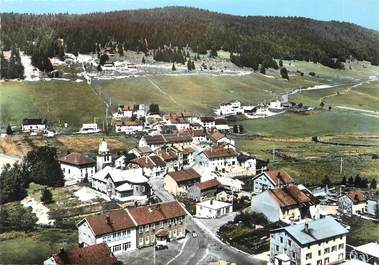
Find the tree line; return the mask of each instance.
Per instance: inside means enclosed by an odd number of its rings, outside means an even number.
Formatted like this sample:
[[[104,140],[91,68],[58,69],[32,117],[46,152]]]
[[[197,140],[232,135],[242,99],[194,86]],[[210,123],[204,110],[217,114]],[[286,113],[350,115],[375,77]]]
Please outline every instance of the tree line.
[[[120,54],[125,50],[142,51],[156,50],[167,45],[180,48],[189,47],[194,53],[204,54],[211,49],[213,57],[219,48],[233,53],[232,61],[238,65],[256,68],[260,63],[264,68],[277,66],[271,58],[304,60],[318,62],[334,68],[342,68],[343,62],[351,56],[358,60],[366,60],[375,65],[379,65],[379,33],[350,23],[333,21],[329,22],[315,20],[298,17],[276,17],[250,16],[246,17],[229,15],[192,8],[172,7],[152,9],[93,13],[80,15],[62,14],[49,14],[43,15],[2,13],[2,48],[8,51],[14,43],[23,50],[28,49],[29,54],[35,53],[36,59],[34,63],[43,69],[46,62],[37,58],[52,55],[61,56],[64,51],[72,53],[96,53],[99,47],[106,47],[110,42]],[[171,62],[182,61],[178,53]],[[158,53],[159,60],[167,60],[161,57],[168,57]]]

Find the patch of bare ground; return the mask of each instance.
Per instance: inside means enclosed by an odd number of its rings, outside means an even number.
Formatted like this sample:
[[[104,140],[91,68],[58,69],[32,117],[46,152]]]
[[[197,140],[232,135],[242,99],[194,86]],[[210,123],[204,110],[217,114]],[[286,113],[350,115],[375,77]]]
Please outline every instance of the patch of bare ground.
[[[7,136],[3,138],[0,138],[0,147],[3,151],[5,154],[18,157],[22,157],[24,156],[35,147],[42,146],[46,145],[46,141],[40,137],[30,138],[26,135],[16,134],[18,135]]]
[[[107,143],[110,150],[115,151],[120,151],[126,148],[125,144],[119,140],[113,138],[100,136],[99,135],[93,136],[88,136],[76,135],[74,136],[58,136],[56,140],[66,147],[69,151],[74,152],[96,152],[100,143],[104,139]]]

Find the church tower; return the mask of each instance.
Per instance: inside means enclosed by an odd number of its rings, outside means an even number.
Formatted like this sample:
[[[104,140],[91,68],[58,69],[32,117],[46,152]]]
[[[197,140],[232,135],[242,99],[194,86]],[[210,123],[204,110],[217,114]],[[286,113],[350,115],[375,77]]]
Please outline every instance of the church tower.
[[[96,162],[97,160],[97,163],[96,170],[99,171],[108,165],[111,165],[112,161],[112,157],[107,144],[104,139],[103,139],[101,143],[100,142],[99,147]]]

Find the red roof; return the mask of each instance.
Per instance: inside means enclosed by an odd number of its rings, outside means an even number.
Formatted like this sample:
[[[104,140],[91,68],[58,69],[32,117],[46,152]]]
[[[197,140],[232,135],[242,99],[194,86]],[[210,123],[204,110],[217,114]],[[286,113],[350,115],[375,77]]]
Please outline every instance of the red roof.
[[[205,150],[204,153],[208,159],[223,158],[229,157],[233,157],[237,155],[235,151],[233,149],[229,148],[218,147],[218,148],[211,149],[209,150]]]
[[[135,227],[135,225],[133,221],[128,214],[123,208],[119,210],[115,210],[111,211],[106,214],[88,216],[84,219],[88,222],[96,236],[100,236],[101,235],[123,230]]]
[[[282,170],[273,170],[264,172],[274,183],[276,185],[285,184],[289,184],[294,182],[292,178],[286,171]]]
[[[348,192],[346,195],[352,200],[354,204],[363,203],[361,202],[366,202],[367,200],[367,199],[363,193],[362,192],[358,192],[350,191],[352,192]]]
[[[59,158],[60,162],[73,165],[78,165],[76,166],[92,164],[96,163],[94,162],[96,161],[92,159],[79,153],[73,152],[75,153],[70,153],[70,154],[60,159]]]
[[[272,196],[279,204],[281,208],[294,207],[300,207],[309,205],[313,205],[318,203],[317,199],[310,193],[305,191],[300,190],[296,185],[292,185],[287,187],[274,189],[269,191]]]
[[[166,202],[147,206],[131,208],[127,209],[131,215],[138,225],[142,225],[154,223],[174,218],[178,217],[182,217],[186,215],[186,213],[180,204],[176,201],[172,201],[170,202]]]
[[[210,138],[211,140],[216,142],[225,137],[226,136],[218,131],[217,131],[215,132],[214,133],[210,135]]]
[[[81,265],[114,265],[117,261],[116,257],[112,253],[108,247],[106,243],[101,243],[95,245],[66,251],[62,251],[58,254],[54,255],[53,257],[55,261],[58,265],[72,264]]]
[[[196,180],[200,181],[201,176],[193,169],[189,169],[187,170],[183,170],[166,173],[170,176],[178,183],[179,183]]]
[[[156,155],[149,155],[151,156],[147,156],[136,158],[131,160],[130,163],[136,164],[141,167],[144,168],[164,167],[166,166],[166,164],[161,158]]]
[[[220,187],[221,185],[221,183],[216,179],[212,179],[210,180],[196,184],[196,185],[200,190],[201,191],[205,191],[210,189],[214,189]]]

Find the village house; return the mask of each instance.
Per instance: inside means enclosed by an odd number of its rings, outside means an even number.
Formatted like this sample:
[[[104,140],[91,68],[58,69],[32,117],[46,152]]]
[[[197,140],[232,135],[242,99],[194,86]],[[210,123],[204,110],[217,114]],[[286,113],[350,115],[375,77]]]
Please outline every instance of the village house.
[[[191,135],[187,133],[182,133],[184,134],[172,134],[150,135],[144,136],[140,139],[139,143],[139,147],[148,147],[152,149],[153,151],[157,149],[166,145],[168,146],[172,146],[183,149],[187,147],[191,147],[193,140]]]
[[[241,102],[237,100],[233,100],[235,101],[231,101],[224,103],[220,104],[220,107],[214,111],[216,115],[225,116],[237,115],[238,113],[242,113],[243,111],[241,107]]]
[[[229,213],[233,212],[232,204],[212,199],[204,201],[203,201],[196,204],[196,217],[201,218],[218,218],[228,214]]]
[[[98,214],[87,216],[77,224],[79,239],[79,244],[85,246],[91,246],[105,242],[111,251],[116,254],[136,249],[136,223],[125,209],[119,209],[117,210],[113,210],[104,214]]]
[[[107,195],[111,199],[122,201],[137,201],[146,200],[150,194],[150,187],[148,183],[148,179],[143,175],[143,170],[140,168],[124,170],[108,166],[103,169],[97,172],[92,178],[92,188],[101,192]]]
[[[163,115],[163,121],[164,121],[169,125],[173,125],[176,127],[178,131],[181,131],[186,130],[190,128],[190,121],[192,116],[190,113],[186,113],[181,112],[177,113],[170,113]]]
[[[208,131],[212,129],[216,128],[215,119],[214,117],[204,116],[205,117],[200,117],[199,119],[199,123]]]
[[[367,213],[367,199],[365,195],[361,192],[360,192],[351,191],[346,194],[340,197],[338,200],[339,211],[344,214],[350,215],[355,214],[362,214]]]
[[[71,180],[75,180],[76,182],[91,181],[92,177],[95,173],[95,167],[96,163],[94,159],[75,152],[69,154],[64,157],[59,159],[60,166],[65,179],[67,181]]]
[[[217,177],[217,179],[221,184],[222,185],[224,190],[229,191],[233,193],[236,192],[240,192],[242,189],[243,184],[244,186],[244,182],[240,180],[231,178],[229,177]]]
[[[194,170],[192,169],[187,169],[189,170],[184,170],[169,172],[166,175],[164,179],[164,187],[167,191],[176,196],[179,195],[186,194],[189,187],[190,187],[196,184],[196,183],[200,183],[201,176]]]
[[[355,247],[351,247],[353,248],[351,255],[355,260],[359,260],[367,264],[375,265],[379,264],[379,243],[375,242],[371,242],[366,244]]]
[[[34,118],[24,118],[22,124],[22,131],[25,132],[41,132],[45,130],[47,125],[47,121],[46,119]]]
[[[233,146],[235,149],[235,143],[234,139],[231,138],[226,136],[225,134],[218,131],[212,132],[209,136],[210,141],[216,144],[228,144],[229,146]]]
[[[255,175],[257,172],[257,158],[253,156],[249,155],[242,154],[238,155],[237,160],[240,166],[241,167],[248,171],[249,175]]]
[[[135,117],[138,119],[142,118],[146,116],[147,110],[146,106],[143,104],[136,104],[132,105],[119,105],[117,108],[117,112],[112,115],[116,118],[129,118]]]
[[[172,147],[168,147],[166,146],[155,150],[154,153],[163,160],[166,164],[166,168],[169,170],[178,170],[182,168],[183,162],[183,154],[176,149]]]
[[[143,132],[144,126],[143,127],[143,122],[139,120],[135,120],[133,121],[115,121],[114,124],[115,128],[115,132],[129,134],[133,134],[141,132]]]
[[[377,199],[375,198],[369,198],[367,201],[367,214],[370,215],[370,216],[378,219],[379,217],[379,204]]]
[[[214,198],[219,191],[220,191],[222,187],[221,183],[217,180],[216,179],[213,179],[198,183],[188,188],[188,198],[193,199],[191,200],[199,201],[203,199],[204,198]]]
[[[69,265],[73,264],[78,265],[113,265],[117,264],[117,258],[113,254],[109,248],[106,243],[102,243],[80,248],[66,250],[63,248],[56,254],[44,261],[43,265]]]
[[[231,129],[231,127],[230,127],[225,119],[218,118],[216,119],[215,120],[215,126],[216,130],[220,131],[221,132],[229,132]]]
[[[292,178],[286,171],[282,170],[272,170],[270,171],[266,171],[261,173],[257,175],[252,178],[253,186],[253,191],[257,194],[269,189],[281,188],[294,183],[294,182]]]
[[[193,143],[196,144],[206,143],[208,142],[207,135],[206,131],[203,129],[193,129],[189,131],[193,139]]]
[[[251,204],[251,208],[252,212],[261,213],[266,216],[267,220],[271,222],[282,221],[288,223],[301,220],[305,218],[314,218],[316,219],[320,217],[319,201],[313,196],[311,192],[306,189],[301,190],[295,185],[292,185],[277,189],[267,190],[257,195],[252,197]]]
[[[333,217],[328,216],[323,218],[315,220],[311,220],[301,223],[283,227],[271,231],[270,246],[270,260],[271,264],[280,265],[286,264],[291,265],[318,265],[337,264],[343,262],[345,259],[346,243],[346,235],[348,231],[343,225],[336,221]]]
[[[149,147],[136,147],[132,149],[127,153],[132,154],[134,154],[136,158],[141,157],[143,157],[149,155],[153,153],[153,149],[152,151]]]
[[[156,176],[162,177],[166,174],[167,170],[166,164],[161,158],[156,155],[150,155],[148,156],[136,158],[131,160],[127,166],[127,168],[141,168],[144,176],[148,178]]]
[[[237,154],[235,150],[231,148],[230,148],[216,147],[218,148],[214,148],[205,150],[198,155],[196,159],[198,160],[201,165],[205,167],[209,167],[212,170],[220,171],[224,169],[229,166],[237,165],[238,161],[237,160]]]
[[[186,221],[185,223],[186,212],[180,204],[176,201],[169,202],[165,202],[141,207],[127,208],[126,210],[132,218],[137,227],[137,234],[136,238],[137,246],[139,248],[155,245],[156,241],[156,237],[158,234],[159,240],[159,244],[165,244],[162,242],[184,238],[186,234]]]

